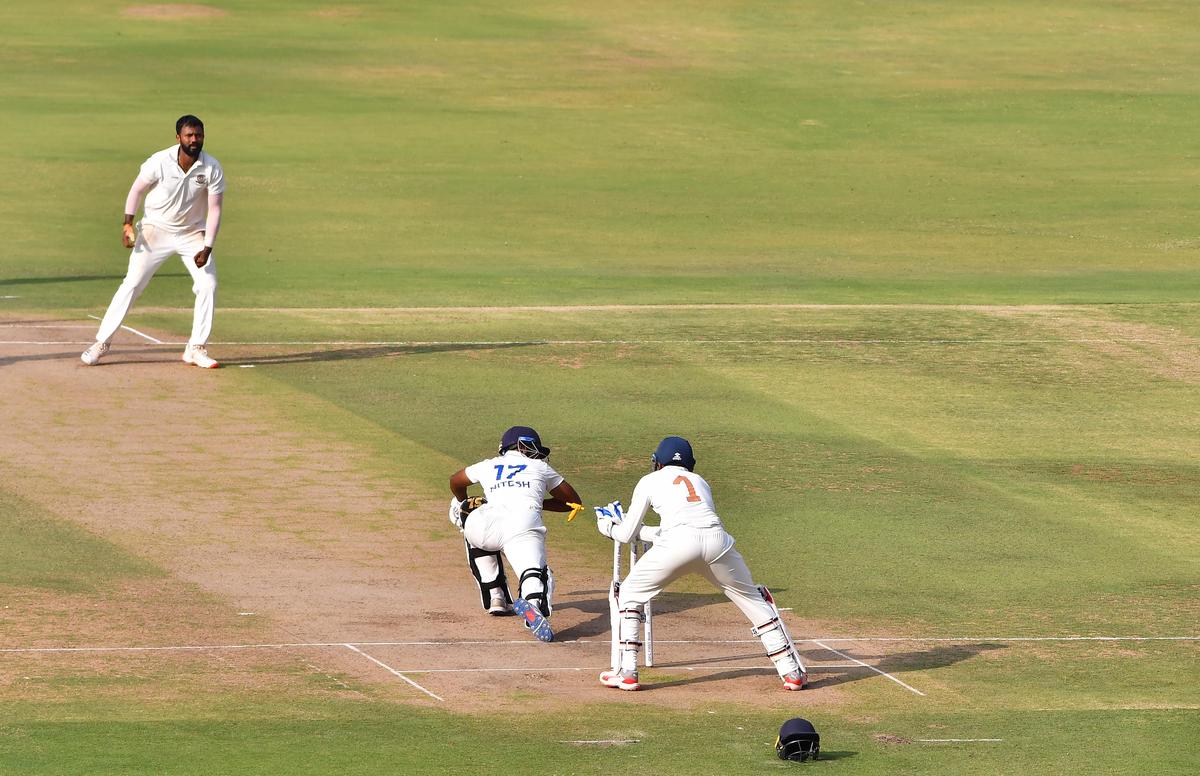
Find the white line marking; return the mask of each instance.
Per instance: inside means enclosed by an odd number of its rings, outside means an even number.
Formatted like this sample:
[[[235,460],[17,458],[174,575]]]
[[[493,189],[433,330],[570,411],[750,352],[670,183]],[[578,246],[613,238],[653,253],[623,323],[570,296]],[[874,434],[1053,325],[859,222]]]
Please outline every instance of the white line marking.
[[[204,645],[46,647],[14,647],[0,648],[0,653],[35,653],[130,652],[271,649],[343,647],[349,644],[364,647],[385,647],[426,646],[439,648],[499,644],[544,648],[540,642],[528,639],[513,640],[405,641],[256,643]],[[811,643],[833,652],[824,642],[951,642],[960,643],[1027,642],[1129,641],[1140,642],[1162,641],[1179,642],[1200,641],[1200,636],[1047,636],[1041,637],[824,637],[817,639],[796,639],[796,643]],[[704,645],[745,644],[760,644],[758,639],[702,640],[674,640],[656,639],[656,643]],[[609,646],[609,640],[576,639],[553,642],[557,645],[598,645]]]
[[[1165,344],[1162,340],[1148,338],[1107,338],[1017,339],[824,339],[807,338],[785,339],[652,339],[576,340],[435,341],[396,340],[380,341],[323,340],[303,341],[221,341],[208,343],[217,346],[250,347],[485,347],[657,345],[759,345],[774,346],[797,345],[887,345],[968,346],[1054,344]],[[19,345],[71,345],[84,344],[79,341],[36,341],[2,340],[0,344]],[[122,327],[159,345],[185,346],[187,341],[160,341],[127,326]]]
[[[126,330],[144,338],[155,344],[162,345],[164,342],[133,328],[126,325],[121,325],[120,328]],[[89,314],[87,317],[98,321],[103,319]]]
[[[0,299],[15,299],[20,298],[19,296],[11,295],[6,295],[4,296],[0,296]]]
[[[410,679],[402,673],[397,671],[381,661],[368,654],[352,644],[346,642],[343,646],[365,657],[376,664],[395,675],[407,683],[429,696],[443,703],[445,699],[433,693]]]
[[[819,641],[813,641],[811,642],[832,652],[842,657],[864,666],[922,697],[927,697],[925,693],[909,685],[892,675],[866,663],[859,661],[851,656],[830,647]]]
[[[964,743],[987,742],[1003,742],[1004,739],[998,738],[981,738],[965,739],[950,738],[946,739],[917,739],[920,743]]]
[[[579,745],[624,745],[640,743],[639,739],[612,739],[608,740],[570,740],[560,741],[559,743]]]
[[[401,669],[405,674],[446,673],[530,672],[580,672],[601,671],[612,667],[598,665],[587,667],[486,667],[464,668],[411,668]],[[721,671],[731,669],[759,669],[765,672],[775,672],[773,667],[761,663],[747,664],[723,663],[688,666],[682,665],[657,665],[651,668],[658,671],[668,672],[676,670],[699,671]],[[822,664],[810,664],[806,666],[809,671],[827,669],[850,669],[865,667],[860,663],[848,663],[844,664],[834,663]]]

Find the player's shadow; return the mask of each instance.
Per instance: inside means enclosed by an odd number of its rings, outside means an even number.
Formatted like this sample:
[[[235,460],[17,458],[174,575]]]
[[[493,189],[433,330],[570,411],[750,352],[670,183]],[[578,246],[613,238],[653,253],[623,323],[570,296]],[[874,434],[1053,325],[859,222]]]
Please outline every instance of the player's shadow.
[[[885,654],[869,654],[861,649],[839,649],[841,656],[826,648],[813,645],[809,642],[800,641],[796,645],[809,672],[808,688],[815,689],[836,686],[869,679],[882,679],[880,672],[899,677],[902,673],[940,668],[959,663],[986,652],[1007,648],[1005,644],[989,643],[939,645],[931,649]],[[761,668],[746,668],[666,680],[643,682],[642,690],[654,690],[751,676],[774,675],[774,668],[767,663]],[[673,667],[698,666],[736,660],[766,657],[760,652],[703,659],[694,659],[677,662],[656,662],[654,669],[669,673]],[[843,667],[849,662],[846,657],[861,661],[868,666]],[[822,662],[838,661],[839,667],[824,668]]]
[[[0,287],[23,285],[34,285],[97,281],[120,281],[124,279],[124,274],[117,275],[86,275],[64,276],[52,276],[0,279]],[[188,272],[168,271],[162,271],[155,273],[155,278],[168,277],[188,277]]]
[[[341,348],[329,348],[296,353],[288,353],[250,357],[228,358],[222,361],[223,366],[256,366],[332,362],[431,354],[445,352],[495,350],[530,346],[537,343],[514,342],[510,343],[444,343],[417,345],[376,345]]]

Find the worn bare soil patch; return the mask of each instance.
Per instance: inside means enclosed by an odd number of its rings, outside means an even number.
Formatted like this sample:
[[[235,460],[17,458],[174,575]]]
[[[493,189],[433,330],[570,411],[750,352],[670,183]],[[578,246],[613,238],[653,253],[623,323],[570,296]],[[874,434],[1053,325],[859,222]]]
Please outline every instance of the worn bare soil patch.
[[[228,12],[220,8],[199,4],[149,4],[125,7],[122,11],[122,15],[127,17],[168,20],[211,18],[225,16]]]
[[[311,690],[314,685],[339,694],[361,687],[380,697],[471,711],[529,711],[590,700],[686,707],[716,701],[785,709],[839,700],[841,683],[865,678],[863,671],[816,673],[813,692],[784,694],[757,643],[658,645],[658,666],[644,675],[649,688],[634,699],[599,687],[594,675],[608,664],[606,579],[561,556],[554,645],[535,643],[514,619],[485,616],[464,562],[461,540],[445,523],[443,494],[426,492],[386,476],[366,448],[294,425],[285,414],[255,395],[255,377],[235,369],[199,370],[180,364],[177,350],[118,338],[111,355],[97,368],[78,364],[79,346],[5,346],[0,363],[6,399],[0,406],[0,471],[4,488],[170,572],[167,582],[91,600],[87,623],[70,618],[78,602],[30,598],[26,612],[9,618],[0,647],[48,646],[61,643],[229,645],[250,638],[303,646],[236,653],[217,650],[180,657],[164,653],[136,657],[145,680],[117,685],[133,695],[154,684],[153,661],[262,666],[281,657],[301,668],[282,672]],[[661,640],[746,640],[748,628],[734,607],[716,596],[667,596],[655,621]],[[69,327],[22,332],[9,322],[10,339],[73,342],[81,333]],[[134,658],[92,654],[64,664],[84,673]],[[347,641],[446,700],[435,700],[344,645]],[[52,664],[62,656],[0,653],[0,661],[16,673],[21,660]],[[301,405],[318,401],[298,393],[284,399]],[[253,627],[237,619],[253,611]],[[231,347],[216,355],[237,358]]]

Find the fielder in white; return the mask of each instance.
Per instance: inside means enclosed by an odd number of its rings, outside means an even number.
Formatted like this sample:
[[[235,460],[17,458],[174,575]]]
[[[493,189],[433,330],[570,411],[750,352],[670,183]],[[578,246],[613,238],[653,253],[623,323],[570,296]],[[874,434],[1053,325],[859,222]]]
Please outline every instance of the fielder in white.
[[[204,128],[200,118],[186,114],[176,122],[177,144],[154,154],[144,162],[127,196],[121,242],[132,250],[127,275],[115,294],[99,327],[95,343],[81,355],[81,361],[88,366],[96,365],[110,349],[110,343],[136,299],[140,296],[159,267],[172,255],[178,254],[191,275],[196,298],[192,331],[182,359],[185,363],[207,368],[220,366],[206,351],[212,328],[217,280],[215,261],[212,252],[220,225],[225,180],[220,162],[203,151]],[[133,220],[145,195],[144,217],[136,229]]]
[[[639,690],[637,664],[640,647],[639,632],[645,605],[675,579],[687,573],[699,573],[719,588],[750,620],[753,634],[760,638],[787,690],[802,690],[808,676],[767,588],[755,585],[747,566],[716,513],[710,487],[702,477],[694,473],[695,460],[690,442],[680,437],[666,437],[651,456],[653,470],[636,484],[628,512],[624,514],[618,501],[596,509],[599,533],[625,544],[637,537],[654,545],[638,559],[619,587],[620,663],[599,676],[603,685],[624,690]],[[648,510],[653,509],[662,519],[657,529],[642,525]]]
[[[469,565],[479,587],[484,608],[492,615],[519,614],[532,634],[540,640],[549,642],[554,638],[548,620],[552,613],[553,576],[547,564],[543,511],[570,512],[581,502],[575,489],[545,461],[551,451],[543,446],[537,432],[530,427],[514,426],[503,434],[497,456],[478,462],[455,473],[449,480],[452,497],[449,508],[449,520],[463,532]],[[519,576],[517,600],[511,599],[500,553]],[[485,499],[468,499],[467,487],[476,482],[484,489]],[[475,507],[472,501],[484,503]]]

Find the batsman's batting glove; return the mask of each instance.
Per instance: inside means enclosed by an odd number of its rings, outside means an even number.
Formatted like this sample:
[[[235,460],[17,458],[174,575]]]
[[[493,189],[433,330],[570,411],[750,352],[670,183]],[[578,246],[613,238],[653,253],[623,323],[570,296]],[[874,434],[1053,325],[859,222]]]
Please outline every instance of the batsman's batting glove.
[[[463,504],[466,502],[461,502],[456,498],[452,497],[449,504],[448,517],[450,522],[461,531],[463,527],[464,519]]]
[[[598,531],[606,537],[611,538],[614,525],[619,524],[623,519],[623,513],[620,501],[614,501],[602,507],[595,507],[594,510],[596,514]]]
[[[452,497],[449,509],[449,521],[461,530],[465,522],[467,515],[487,502],[485,497],[479,496],[471,496],[460,502]]]

